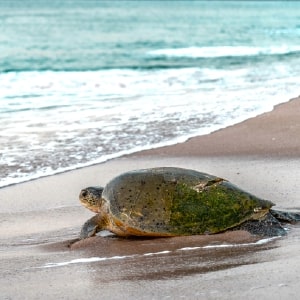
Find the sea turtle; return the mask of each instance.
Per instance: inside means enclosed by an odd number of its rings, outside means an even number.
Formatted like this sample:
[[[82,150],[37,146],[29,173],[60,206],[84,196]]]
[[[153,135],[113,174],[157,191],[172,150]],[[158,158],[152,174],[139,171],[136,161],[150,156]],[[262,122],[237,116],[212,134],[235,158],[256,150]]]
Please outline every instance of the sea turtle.
[[[271,209],[274,204],[267,200],[260,199],[250,193],[246,192],[224,179],[204,173],[187,169],[168,167],[135,170],[120,175],[111,180],[105,187],[89,187],[82,190],[79,197],[82,204],[97,214],[83,225],[80,236],[83,239],[94,235],[100,230],[108,230],[117,235],[124,237],[135,236],[164,237],[186,235],[212,234],[230,230],[244,229],[253,234],[265,236],[278,236],[286,234],[286,230],[282,227],[281,222],[289,222],[300,221],[300,214],[278,211]]]

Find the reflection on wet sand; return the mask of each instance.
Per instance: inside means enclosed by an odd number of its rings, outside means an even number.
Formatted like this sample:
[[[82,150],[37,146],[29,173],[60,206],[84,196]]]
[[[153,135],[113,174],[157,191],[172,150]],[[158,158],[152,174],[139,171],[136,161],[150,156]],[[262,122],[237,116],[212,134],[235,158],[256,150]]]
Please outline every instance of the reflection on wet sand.
[[[135,280],[160,280],[173,278],[174,279],[195,274],[199,274],[231,268],[242,265],[254,264],[262,261],[267,258],[259,256],[260,251],[276,247],[276,242],[272,239],[266,239],[260,240],[243,231],[236,231],[219,234],[203,236],[193,236],[169,238],[143,239],[123,239],[112,237],[103,238],[101,237],[96,237],[81,241],[75,242],[71,247],[72,252],[75,251],[81,253],[81,258],[74,259],[69,261],[53,262],[49,262],[42,267],[47,268],[68,266],[79,264],[83,267],[87,268],[92,277],[93,281],[99,282],[103,282]]]

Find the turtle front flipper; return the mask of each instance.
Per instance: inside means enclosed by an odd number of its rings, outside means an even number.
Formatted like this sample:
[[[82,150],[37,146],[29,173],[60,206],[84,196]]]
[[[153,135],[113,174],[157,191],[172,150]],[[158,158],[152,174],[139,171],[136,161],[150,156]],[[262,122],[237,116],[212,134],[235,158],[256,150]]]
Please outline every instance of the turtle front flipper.
[[[102,224],[102,217],[98,214],[97,214],[87,221],[84,224],[81,230],[80,237],[80,239],[84,239],[90,237],[95,236],[97,232],[98,232],[105,229]]]

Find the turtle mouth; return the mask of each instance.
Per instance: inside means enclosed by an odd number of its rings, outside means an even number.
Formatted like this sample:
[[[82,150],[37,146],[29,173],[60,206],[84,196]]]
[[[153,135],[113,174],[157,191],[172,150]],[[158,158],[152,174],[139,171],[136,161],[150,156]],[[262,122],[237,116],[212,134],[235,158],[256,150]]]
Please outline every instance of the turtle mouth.
[[[99,211],[99,208],[95,205],[91,204],[90,202],[85,199],[80,199],[81,202],[83,206],[92,211],[96,213],[100,212]]]

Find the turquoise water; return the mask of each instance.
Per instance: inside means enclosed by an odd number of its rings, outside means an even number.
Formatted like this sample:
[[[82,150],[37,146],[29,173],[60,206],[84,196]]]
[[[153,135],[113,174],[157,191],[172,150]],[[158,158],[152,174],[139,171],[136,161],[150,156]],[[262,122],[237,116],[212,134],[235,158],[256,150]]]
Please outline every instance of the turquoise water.
[[[299,13],[300,3],[280,1],[272,2],[261,2],[235,1],[231,2],[189,1],[50,1],[1,1],[0,6],[1,11],[0,72],[43,70],[67,71],[83,71],[124,68],[135,69],[150,69],[196,67],[213,67],[222,68],[253,63],[271,62],[296,58],[300,49],[299,40],[300,36]],[[160,49],[184,49],[195,46],[195,55],[180,55],[180,51],[175,55],[148,55],[153,51]],[[202,53],[202,47],[213,47],[208,58]],[[222,55],[222,47],[230,46],[231,50]]]
[[[133,151],[182,141],[191,136],[208,133],[271,109],[274,105],[299,95],[300,71],[300,2],[220,1],[55,1],[16,1],[0,1],[0,108],[1,142],[0,157],[1,186],[98,162]]]

